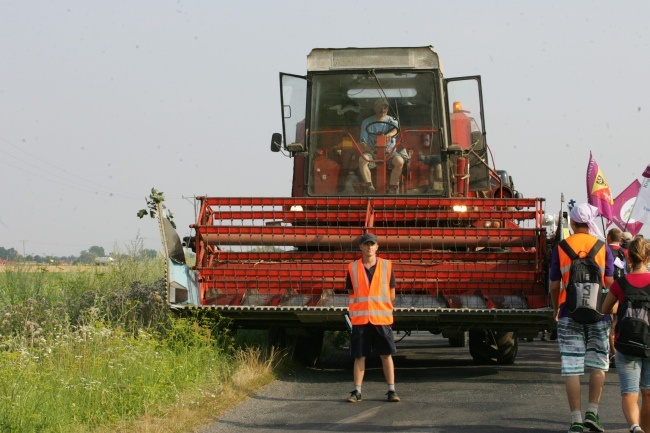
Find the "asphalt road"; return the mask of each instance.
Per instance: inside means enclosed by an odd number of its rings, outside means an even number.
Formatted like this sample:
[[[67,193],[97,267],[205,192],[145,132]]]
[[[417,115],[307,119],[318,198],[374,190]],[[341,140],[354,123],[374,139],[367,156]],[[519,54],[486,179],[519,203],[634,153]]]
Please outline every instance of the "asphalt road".
[[[396,375],[396,389],[402,400],[398,403],[385,403],[386,388],[379,359],[368,362],[361,403],[348,403],[344,401],[352,389],[352,361],[343,354],[333,354],[314,368],[302,369],[267,386],[205,428],[200,433],[279,432],[463,432],[502,433],[526,432],[533,433],[566,432],[571,422],[563,381],[559,374],[559,355],[556,341],[519,341],[519,353],[516,363],[510,366],[479,366],[473,364],[468,348],[449,348],[445,339],[421,331],[405,338],[397,344],[398,353],[395,357]],[[600,408],[600,416],[606,432],[628,432],[620,407],[619,381],[613,368],[607,377]],[[583,382],[583,416],[587,400],[586,376]]]

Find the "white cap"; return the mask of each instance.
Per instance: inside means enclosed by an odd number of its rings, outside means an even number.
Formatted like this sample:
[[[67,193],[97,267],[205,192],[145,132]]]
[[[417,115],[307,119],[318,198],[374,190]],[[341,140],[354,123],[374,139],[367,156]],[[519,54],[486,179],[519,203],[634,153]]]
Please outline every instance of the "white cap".
[[[599,213],[599,209],[596,207],[587,203],[582,203],[572,208],[570,214],[570,219],[578,223],[584,223],[588,225],[590,234],[603,238],[603,236],[595,221],[595,220]]]

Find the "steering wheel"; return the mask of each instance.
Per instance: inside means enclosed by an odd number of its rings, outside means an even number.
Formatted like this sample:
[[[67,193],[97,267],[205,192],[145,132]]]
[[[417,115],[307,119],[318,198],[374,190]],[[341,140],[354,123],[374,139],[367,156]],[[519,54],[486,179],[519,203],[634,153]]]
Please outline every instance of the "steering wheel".
[[[383,121],[373,121],[366,126],[366,133],[371,136],[376,137],[380,135],[384,135],[394,129],[398,130],[397,131],[397,132],[392,138],[396,136],[400,133],[400,128],[394,124],[389,122]],[[375,132],[371,132],[370,127],[376,124],[381,124],[385,125],[389,127],[385,132],[381,133]]]

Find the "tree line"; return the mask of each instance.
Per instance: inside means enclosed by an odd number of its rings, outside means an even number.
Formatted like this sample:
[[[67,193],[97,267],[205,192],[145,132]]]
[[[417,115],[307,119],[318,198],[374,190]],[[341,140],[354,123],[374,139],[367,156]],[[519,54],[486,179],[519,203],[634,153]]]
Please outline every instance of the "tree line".
[[[93,264],[98,257],[114,256],[114,253],[106,254],[105,249],[100,246],[92,246],[86,250],[81,251],[78,256],[70,255],[71,256],[35,255],[27,255],[23,256],[13,248],[6,249],[0,246],[0,259],[7,262],[33,262],[43,264],[50,264],[63,262],[73,264]],[[155,258],[158,251],[151,249],[143,249],[144,256],[150,258]]]

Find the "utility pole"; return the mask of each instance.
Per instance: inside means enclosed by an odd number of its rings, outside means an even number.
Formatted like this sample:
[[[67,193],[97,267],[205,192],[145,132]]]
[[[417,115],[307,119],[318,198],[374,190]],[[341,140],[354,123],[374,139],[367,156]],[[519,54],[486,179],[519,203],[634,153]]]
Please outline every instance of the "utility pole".
[[[23,261],[24,261],[26,256],[25,253],[25,244],[27,240],[19,240],[22,242],[23,248],[23,253],[22,258],[23,256]]]

